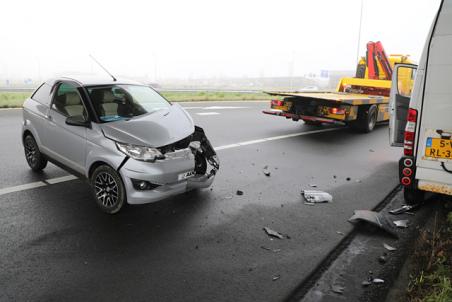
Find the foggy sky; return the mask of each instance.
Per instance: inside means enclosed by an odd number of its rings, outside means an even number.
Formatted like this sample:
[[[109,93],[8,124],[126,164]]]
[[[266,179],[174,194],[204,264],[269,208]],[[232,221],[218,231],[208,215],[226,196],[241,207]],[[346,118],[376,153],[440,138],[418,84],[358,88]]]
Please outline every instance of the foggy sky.
[[[57,74],[78,72],[103,73],[88,57],[92,54],[115,74],[133,77],[147,77],[154,80],[169,78],[237,77],[302,75],[323,69],[336,70],[354,70],[357,59],[357,43],[361,0],[274,1],[258,0],[232,0],[140,1],[136,0],[120,1],[48,1],[0,0],[0,78],[11,77],[45,78]],[[419,59],[426,36],[439,5],[440,0],[364,0],[360,53],[364,55],[366,41],[382,41],[388,53],[411,54],[413,59]]]

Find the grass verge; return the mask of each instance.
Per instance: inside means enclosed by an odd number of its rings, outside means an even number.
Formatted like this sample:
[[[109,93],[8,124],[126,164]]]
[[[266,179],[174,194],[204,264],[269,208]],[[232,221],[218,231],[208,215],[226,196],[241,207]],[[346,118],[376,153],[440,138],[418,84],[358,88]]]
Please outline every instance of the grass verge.
[[[167,91],[161,93],[164,97],[173,102],[205,101],[230,101],[253,100],[270,100],[272,96],[262,93],[258,93],[222,92],[211,92],[207,91],[191,92]],[[0,108],[14,108],[21,107],[25,99],[29,97],[32,93],[24,92],[0,92]]]
[[[435,216],[433,227],[421,231],[420,236],[416,244],[414,255],[416,262],[414,270],[410,276],[410,280],[407,292],[407,300],[411,302],[448,302],[452,301],[452,276],[451,272],[452,266],[452,212],[450,208],[451,203],[449,202],[449,210],[446,218]]]

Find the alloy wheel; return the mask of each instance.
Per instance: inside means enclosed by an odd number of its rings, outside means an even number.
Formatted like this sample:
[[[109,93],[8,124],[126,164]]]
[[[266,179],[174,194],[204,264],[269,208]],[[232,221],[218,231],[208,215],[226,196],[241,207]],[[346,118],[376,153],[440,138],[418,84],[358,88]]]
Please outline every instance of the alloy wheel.
[[[115,206],[118,202],[119,196],[119,192],[118,185],[116,181],[113,176],[106,172],[101,172],[96,176],[95,181],[95,190],[96,198],[100,201],[103,206],[107,207],[111,207]]]

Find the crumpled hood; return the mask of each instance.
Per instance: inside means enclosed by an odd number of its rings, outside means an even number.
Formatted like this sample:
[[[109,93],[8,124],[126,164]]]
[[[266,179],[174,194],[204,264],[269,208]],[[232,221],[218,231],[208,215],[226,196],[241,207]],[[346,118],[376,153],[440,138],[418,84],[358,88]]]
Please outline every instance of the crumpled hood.
[[[136,117],[130,120],[124,120],[106,123],[100,125],[106,137],[119,142],[142,146],[159,147],[164,146],[175,142],[187,137],[194,132],[194,125],[193,121],[186,111],[177,104],[173,104],[167,109],[163,109],[153,113]]]

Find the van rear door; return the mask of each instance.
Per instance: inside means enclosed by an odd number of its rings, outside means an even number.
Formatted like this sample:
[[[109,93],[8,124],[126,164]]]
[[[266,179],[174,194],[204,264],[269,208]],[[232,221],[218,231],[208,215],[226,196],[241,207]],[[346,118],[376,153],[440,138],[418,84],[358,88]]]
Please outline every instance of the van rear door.
[[[409,107],[410,99],[413,88],[417,65],[411,64],[397,64],[394,69],[389,102],[390,119],[389,123],[390,143],[391,146],[402,147],[404,144],[404,134],[407,121],[407,115]]]
[[[425,82],[422,101],[417,107],[418,111],[418,129],[416,157],[416,178],[418,182],[418,188],[422,190],[448,194],[452,195],[452,0],[445,0],[442,4],[429,46],[425,72]]]

